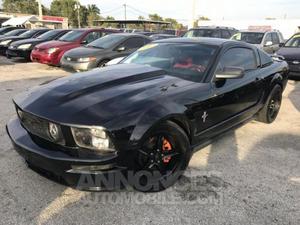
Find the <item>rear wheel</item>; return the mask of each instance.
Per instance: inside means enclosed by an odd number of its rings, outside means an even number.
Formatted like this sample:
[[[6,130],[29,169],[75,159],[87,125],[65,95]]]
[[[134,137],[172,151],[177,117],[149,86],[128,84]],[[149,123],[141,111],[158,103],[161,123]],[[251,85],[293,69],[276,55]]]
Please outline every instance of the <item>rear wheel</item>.
[[[282,97],[282,88],[278,85],[276,85],[271,92],[264,107],[263,108],[259,113],[257,119],[258,121],[270,124],[271,123],[275,121],[275,119],[276,119],[281,107]]]
[[[136,174],[133,186],[136,190],[147,192],[161,191],[173,185],[183,173],[188,165],[191,155],[189,140],[184,130],[173,122],[167,121],[162,124],[148,135],[137,155],[137,160],[138,170]]]

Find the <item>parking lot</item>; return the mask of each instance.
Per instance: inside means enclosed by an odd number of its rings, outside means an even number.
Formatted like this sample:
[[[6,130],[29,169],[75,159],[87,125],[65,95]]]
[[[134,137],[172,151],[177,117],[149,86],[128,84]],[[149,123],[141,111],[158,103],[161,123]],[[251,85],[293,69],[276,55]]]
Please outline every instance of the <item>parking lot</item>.
[[[13,149],[5,130],[5,126],[9,119],[16,114],[11,99],[17,94],[42,83],[69,74],[57,68],[35,63],[26,63],[20,60],[12,61],[0,56],[1,128],[0,135],[0,212],[1,224],[140,224],[264,224],[269,225],[274,224],[283,225],[300,224],[300,82],[290,81],[285,91],[282,107],[278,118],[272,125],[266,125],[254,121],[234,131],[228,133],[194,155],[185,176],[172,188],[160,193],[145,194],[130,190],[115,192],[81,192],[51,181],[27,168],[24,162]]]

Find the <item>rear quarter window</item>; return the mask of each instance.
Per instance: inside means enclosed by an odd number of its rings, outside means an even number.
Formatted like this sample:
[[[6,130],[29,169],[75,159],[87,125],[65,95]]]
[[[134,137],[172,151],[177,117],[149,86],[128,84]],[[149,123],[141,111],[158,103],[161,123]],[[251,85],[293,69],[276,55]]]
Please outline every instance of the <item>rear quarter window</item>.
[[[261,66],[264,67],[271,65],[273,62],[272,58],[268,54],[261,50],[258,50],[259,58],[260,56]]]

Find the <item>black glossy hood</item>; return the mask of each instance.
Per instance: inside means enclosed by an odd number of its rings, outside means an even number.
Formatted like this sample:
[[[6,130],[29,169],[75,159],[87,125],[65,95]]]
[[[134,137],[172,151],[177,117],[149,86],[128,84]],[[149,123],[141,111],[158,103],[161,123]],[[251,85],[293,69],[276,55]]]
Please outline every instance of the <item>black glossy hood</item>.
[[[47,40],[42,39],[32,38],[28,39],[27,39],[16,41],[12,44],[15,46],[17,46],[25,44],[31,44],[36,45],[46,41]]]
[[[300,60],[300,48],[292,48],[288,47],[284,47],[280,49],[277,53],[277,54],[285,57],[285,59],[290,60]]]
[[[66,52],[65,55],[66,56],[73,58],[77,58],[88,57],[95,56],[101,54],[106,50],[97,48],[90,47],[77,47],[79,48],[72,49]]]
[[[62,78],[36,88],[24,94],[18,96],[13,100],[21,109],[39,116],[56,122],[68,124],[95,125],[102,125],[116,118],[121,118],[126,115],[132,115],[133,118],[138,116],[144,110],[153,102],[160,101],[169,94],[173,92],[177,92],[183,87],[194,83],[182,79],[167,75],[166,72],[158,68],[143,65],[125,64],[120,64],[83,73],[74,74],[68,77]]]

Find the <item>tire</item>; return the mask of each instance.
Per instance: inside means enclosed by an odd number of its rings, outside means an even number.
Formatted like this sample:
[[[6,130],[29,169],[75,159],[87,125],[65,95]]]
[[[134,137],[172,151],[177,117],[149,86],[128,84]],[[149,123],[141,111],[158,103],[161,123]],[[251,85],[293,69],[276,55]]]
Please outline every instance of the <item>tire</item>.
[[[97,67],[100,67],[101,68],[106,66],[106,62],[107,63],[111,60],[106,60],[108,59],[104,60],[103,60],[98,63]]]
[[[148,135],[143,140],[142,147],[137,152],[136,163],[137,167],[135,171],[135,178],[131,184],[136,190],[144,192],[155,192],[165,190],[174,184],[184,172],[187,167],[191,157],[192,153],[188,136],[182,128],[175,123],[167,121],[161,124],[150,131]]]
[[[280,110],[282,99],[282,89],[280,85],[275,85],[271,92],[270,93],[266,102],[264,106],[260,112],[259,112],[257,117],[257,121],[269,124],[274,122]]]

